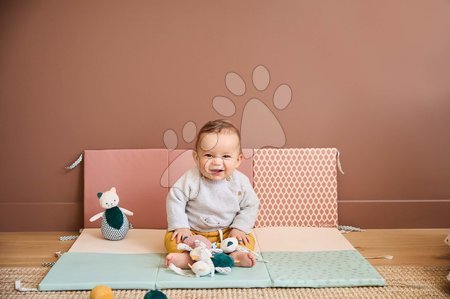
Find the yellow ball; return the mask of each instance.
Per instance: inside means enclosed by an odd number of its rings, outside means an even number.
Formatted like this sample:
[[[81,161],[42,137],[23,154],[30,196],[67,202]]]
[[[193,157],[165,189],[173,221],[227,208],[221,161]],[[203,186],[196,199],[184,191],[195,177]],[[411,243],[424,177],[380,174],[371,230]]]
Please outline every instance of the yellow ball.
[[[114,299],[114,295],[112,290],[111,288],[107,286],[100,285],[93,288],[90,293],[90,299]]]

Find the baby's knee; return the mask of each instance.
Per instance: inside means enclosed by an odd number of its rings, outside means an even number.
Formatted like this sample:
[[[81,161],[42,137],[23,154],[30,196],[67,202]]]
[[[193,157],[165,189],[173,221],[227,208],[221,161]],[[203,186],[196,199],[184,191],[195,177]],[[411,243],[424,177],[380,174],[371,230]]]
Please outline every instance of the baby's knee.
[[[169,232],[167,232],[164,239],[164,244],[165,248],[168,253],[180,253],[184,251],[182,250],[178,250],[177,248],[178,244],[176,238],[172,239],[173,232],[171,231]]]

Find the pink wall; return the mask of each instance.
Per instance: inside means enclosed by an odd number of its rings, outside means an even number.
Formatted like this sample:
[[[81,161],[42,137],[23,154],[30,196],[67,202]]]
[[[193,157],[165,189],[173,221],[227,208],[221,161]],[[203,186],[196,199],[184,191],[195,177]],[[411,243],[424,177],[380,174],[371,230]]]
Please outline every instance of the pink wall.
[[[249,99],[256,98],[266,105],[284,133],[286,147],[337,147],[342,153],[341,159],[346,175],[338,177],[340,223],[365,227],[449,227],[450,193],[450,33],[450,1],[392,1],[227,1],[223,2],[203,1],[14,1],[0,2],[0,208],[5,216],[0,218],[0,231],[77,229],[82,226],[83,166],[69,172],[63,169],[85,149],[164,148],[163,133],[172,128],[178,135],[178,148],[190,148],[191,144],[182,140],[182,128],[189,120],[200,126],[208,120],[222,117],[212,107],[212,98],[223,95],[234,101],[237,113],[229,118],[236,123],[254,129],[271,123],[257,113],[243,115]],[[292,91],[292,100],[286,108],[279,110],[273,104],[273,95],[279,84],[287,84]],[[263,91],[258,91],[252,84],[252,71],[259,65],[264,65],[270,73],[270,85]],[[235,96],[226,87],[225,74],[235,71],[246,83],[246,94]],[[273,134],[264,127],[263,134]]]

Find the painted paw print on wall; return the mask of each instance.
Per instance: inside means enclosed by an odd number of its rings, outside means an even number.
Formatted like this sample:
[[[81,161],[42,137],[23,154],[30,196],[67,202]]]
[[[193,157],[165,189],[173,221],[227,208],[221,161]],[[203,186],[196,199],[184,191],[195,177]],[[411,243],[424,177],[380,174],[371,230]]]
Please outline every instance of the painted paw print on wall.
[[[249,148],[258,149],[268,147],[274,147],[279,148],[285,145],[286,141],[286,137],[283,129],[280,123],[274,114],[267,105],[257,98],[251,98],[245,105],[242,115],[240,128],[241,132],[242,148]],[[292,97],[292,89],[286,84],[281,84],[275,89],[272,100],[274,107],[279,110],[284,110],[290,104]],[[228,90],[235,96],[243,96],[246,92],[246,85],[244,80],[237,73],[231,72],[226,74],[225,79],[225,84]],[[264,91],[268,88],[270,81],[270,74],[267,68],[262,65],[258,65],[253,71],[252,82],[257,91]],[[213,98],[213,108],[221,115],[225,117],[230,117],[234,115],[236,111],[235,105],[233,101],[227,97],[223,96],[217,96]]]
[[[183,139],[186,143],[189,143],[193,141],[196,137],[197,129],[196,125],[193,121],[189,121],[184,124],[182,131],[182,135]],[[171,129],[169,129],[164,132],[163,139],[165,145],[168,150],[173,150],[177,148],[178,143],[178,139],[177,135],[175,131]]]
[[[279,121],[270,108],[258,98],[252,98],[247,101],[243,110],[240,127],[241,135],[242,148],[248,148],[257,149],[269,147],[279,148],[285,145],[286,141],[286,135]],[[186,150],[173,160],[163,174],[161,178],[161,186],[166,187],[171,187],[182,173],[186,170],[186,166],[191,160],[193,165],[191,150]],[[273,94],[272,101],[274,107],[279,110],[283,110],[288,107],[292,99],[292,89],[286,84],[281,84],[275,90]],[[230,72],[225,75],[225,85],[229,92],[235,96],[241,96],[245,95],[247,88],[246,83],[238,73]],[[236,107],[233,101],[229,98],[225,96],[215,96],[212,100],[213,109],[224,118],[233,116],[236,112]],[[259,65],[253,70],[252,77],[252,82],[255,89],[262,92],[268,88],[270,83],[270,74],[267,68],[263,65]],[[181,136],[186,143],[190,143],[195,140],[197,132],[197,125],[192,121],[187,121],[183,127]],[[169,129],[164,132],[163,139],[166,148],[171,150],[177,149],[178,141],[178,135],[173,129]]]
[[[192,157],[192,150],[186,150],[175,157],[173,161],[169,161],[169,166],[164,172],[161,177],[160,183],[162,187],[172,187],[178,178],[187,170],[195,164]],[[187,143],[191,143],[195,140],[197,132],[197,125],[193,121],[189,121],[184,124],[182,131],[182,135],[183,140]],[[164,144],[166,148],[170,151],[177,149],[178,143],[178,135],[173,129],[169,129],[164,132],[163,139]],[[169,155],[169,159],[172,158],[173,153],[171,152]]]

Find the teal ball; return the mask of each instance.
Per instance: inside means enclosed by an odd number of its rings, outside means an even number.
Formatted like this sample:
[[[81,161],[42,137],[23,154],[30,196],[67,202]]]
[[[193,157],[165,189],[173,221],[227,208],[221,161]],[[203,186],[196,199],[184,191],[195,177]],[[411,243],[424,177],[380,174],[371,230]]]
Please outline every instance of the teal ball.
[[[156,290],[151,290],[145,294],[144,299],[167,299],[167,297],[163,292]]]

